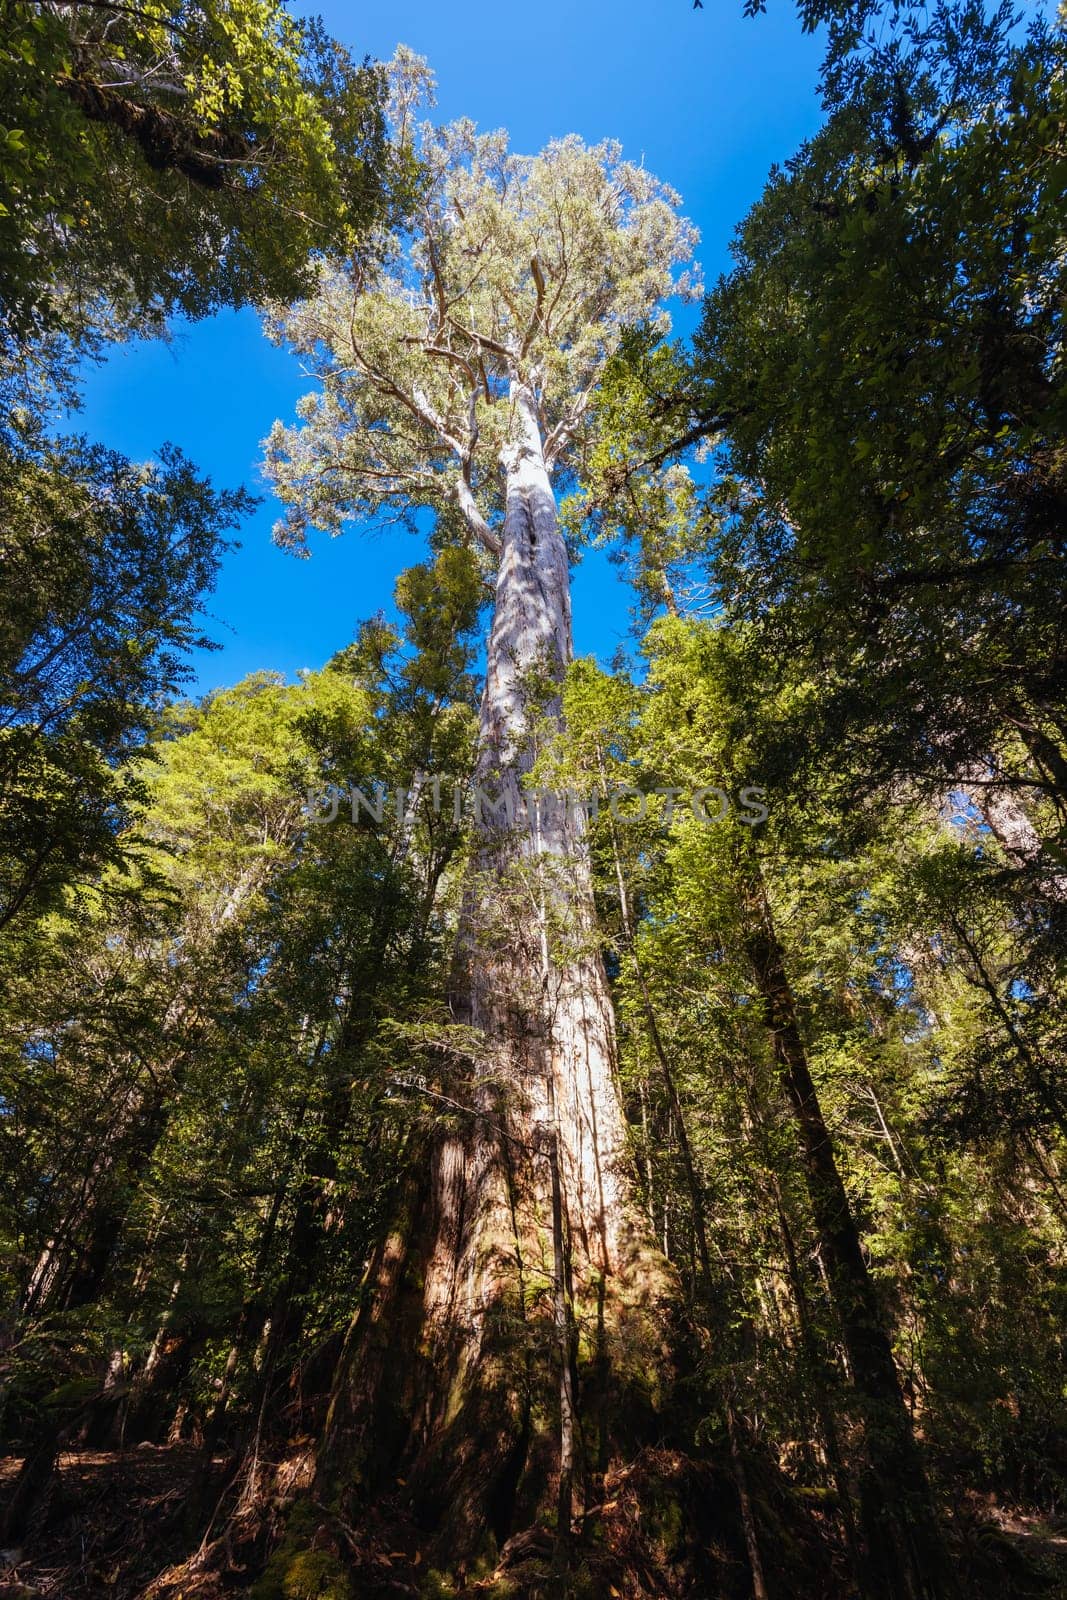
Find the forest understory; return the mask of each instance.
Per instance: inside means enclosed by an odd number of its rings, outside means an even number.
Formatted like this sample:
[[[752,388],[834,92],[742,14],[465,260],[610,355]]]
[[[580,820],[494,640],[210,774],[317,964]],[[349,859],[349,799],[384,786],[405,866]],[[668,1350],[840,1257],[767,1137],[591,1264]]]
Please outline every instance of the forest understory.
[[[150,1600],[208,1600],[249,1591],[248,1574],[265,1566],[273,1530],[262,1514],[237,1516],[218,1543],[203,1548],[197,1517],[206,1488],[219,1513],[242,1493],[233,1456],[206,1457],[197,1445],[142,1446],[122,1451],[77,1450],[62,1455],[46,1531],[29,1552],[5,1552],[2,1600],[67,1597],[71,1600]],[[660,1452],[605,1480],[607,1500],[573,1522],[578,1595],[746,1596],[751,1589],[729,1484],[712,1469]],[[353,1593],[371,1598],[429,1593],[418,1534],[398,1504],[389,1517],[353,1528],[313,1504],[275,1577],[252,1594],[328,1594],[342,1571]],[[1067,1520],[1005,1509],[988,1496],[974,1496],[953,1515],[949,1534],[965,1592],[1058,1596],[1067,1592]],[[794,1511],[767,1550],[771,1579],[786,1593],[819,1597],[849,1593],[848,1559],[836,1551],[832,1522],[815,1514],[803,1526]],[[552,1532],[543,1529],[503,1550],[496,1566],[468,1584],[464,1593],[488,1595],[559,1592],[544,1577],[551,1560]],[[698,1554],[663,1538],[650,1557],[648,1523],[650,1482],[655,1488],[651,1510],[667,1483],[705,1544]],[[12,1457],[3,1462],[0,1484],[9,1484],[21,1462]],[[267,1475],[283,1463],[262,1463]]]
[[[531,156],[468,120],[434,123],[431,68],[406,47],[378,65],[268,0],[7,0],[0,75],[0,1600],[454,1600],[1067,1600],[1067,384],[1067,19],[967,1],[800,0],[795,24],[823,41],[820,130],[781,168],[735,231],[731,269],[705,291],[681,197],[614,143],[561,134]],[[323,667],[192,693],[211,593],[254,498],[215,487],[170,444],[141,464],[66,428],[90,364],[118,343],[246,306],[299,368],[306,395],[262,443],[280,547],[311,558],[321,536],[383,530],[398,556],[391,612],[324,619]],[[571,581],[584,556],[607,548],[629,590],[632,634],[611,665],[575,653]],[[696,306],[692,338],[673,337],[669,311]]]

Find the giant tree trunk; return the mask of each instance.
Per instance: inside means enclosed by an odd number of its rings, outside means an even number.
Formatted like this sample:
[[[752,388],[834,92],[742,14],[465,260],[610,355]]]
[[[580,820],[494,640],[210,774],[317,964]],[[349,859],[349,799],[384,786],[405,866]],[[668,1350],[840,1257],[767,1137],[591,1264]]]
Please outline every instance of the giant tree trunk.
[[[454,1011],[483,1041],[468,1078],[441,1086],[467,1110],[436,1135],[424,1178],[411,1181],[404,1213],[370,1269],[363,1306],[353,1321],[328,1424],[323,1472],[335,1489],[357,1479],[365,1491],[400,1477],[434,1549],[451,1567],[521,1528],[569,1520],[569,1477],[579,1500],[612,1457],[651,1429],[671,1358],[664,1346],[677,1287],[632,1204],[625,1126],[614,1076],[613,1015],[596,939],[583,819],[572,806],[522,795],[522,781],[535,759],[536,729],[561,725],[560,682],[572,652],[568,563],[531,396],[513,384],[517,437],[506,460],[507,500],[481,717],[477,784],[479,837],[458,942]],[[556,1552],[569,1531],[558,1526]]]

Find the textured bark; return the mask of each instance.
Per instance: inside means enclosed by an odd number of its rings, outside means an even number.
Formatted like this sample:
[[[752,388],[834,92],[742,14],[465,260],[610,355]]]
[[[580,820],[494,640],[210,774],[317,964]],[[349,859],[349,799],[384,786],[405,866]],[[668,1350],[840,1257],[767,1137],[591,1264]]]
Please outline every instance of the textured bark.
[[[676,1299],[676,1279],[652,1247],[632,1200],[625,1126],[614,1074],[613,1015],[596,939],[583,819],[565,805],[526,802],[521,785],[535,758],[535,725],[560,723],[559,685],[572,653],[568,564],[532,393],[514,382],[512,442],[504,461],[507,499],[481,718],[477,786],[485,797],[458,945],[453,1005],[457,1020],[479,1031],[484,1046],[470,1082],[450,1090],[469,1113],[435,1139],[423,1179],[413,1176],[397,1224],[370,1267],[363,1304],[353,1323],[327,1430],[323,1469],[333,1485],[359,1472],[363,1487],[401,1475],[439,1553],[460,1565],[492,1536],[498,1548],[515,1529],[565,1516],[572,1492],[579,1506],[598,1469],[651,1427],[670,1360],[663,1330]]]

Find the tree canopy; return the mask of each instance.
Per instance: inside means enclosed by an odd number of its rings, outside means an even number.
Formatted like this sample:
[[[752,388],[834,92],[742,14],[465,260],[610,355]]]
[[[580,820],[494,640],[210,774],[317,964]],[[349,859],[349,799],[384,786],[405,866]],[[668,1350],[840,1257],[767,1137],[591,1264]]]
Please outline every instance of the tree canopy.
[[[0,56],[3,378],[14,404],[0,429],[0,1364],[0,1593],[128,1600],[355,1600],[355,1596],[775,1600],[1051,1600],[1064,1592],[1067,1047],[1067,710],[1064,698],[1064,25],[958,0],[920,7],[804,0],[800,25],[827,27],[823,128],[764,187],[687,344],[670,338],[669,299],[692,292],[695,233],[672,190],[606,143],[563,134],[532,156],[469,121],[425,122],[430,69],[407,49],[379,69],[264,0],[211,4],[13,4]],[[288,550],[313,557],[315,529],[414,528],[427,549],[395,582],[395,618],[365,616],[318,672],[262,673],[189,699],[206,594],[251,498],[212,486],[171,446],[143,465],[46,425],[85,356],[110,339],[251,301],[314,386],[263,447]],[[573,659],[570,571],[589,541],[611,549],[634,594],[634,660]]]
[[[276,0],[225,0],[220,4],[52,4],[15,0],[7,9],[0,73],[5,123],[0,157],[0,274],[4,365],[22,365],[25,349],[58,338],[84,349],[132,328],[157,330],[172,312],[199,318],[217,308],[298,293],[307,282],[311,255],[350,248],[388,205],[389,180],[378,71],[355,61],[317,25],[297,24]]]
[[[268,468],[288,511],[277,536],[299,548],[309,524],[337,533],[346,518],[387,510],[402,520],[424,506],[459,518],[487,552],[500,553],[496,524],[503,506],[502,455],[513,442],[512,383],[530,390],[549,470],[570,461],[583,434],[587,409],[603,368],[628,326],[651,315],[665,295],[689,286],[671,270],[689,259],[696,232],[677,215],[678,196],[644,170],[624,161],[616,143],[587,148],[573,135],[531,158],[510,153],[504,132],[480,133],[467,120],[444,127],[413,123],[427,72],[420,59],[401,53],[394,68],[393,122],[425,173],[422,189],[406,228],[371,266],[357,270],[324,263],[313,297],[272,317],[271,328],[309,362],[321,385],[301,403],[301,427],[275,426],[267,446]]]

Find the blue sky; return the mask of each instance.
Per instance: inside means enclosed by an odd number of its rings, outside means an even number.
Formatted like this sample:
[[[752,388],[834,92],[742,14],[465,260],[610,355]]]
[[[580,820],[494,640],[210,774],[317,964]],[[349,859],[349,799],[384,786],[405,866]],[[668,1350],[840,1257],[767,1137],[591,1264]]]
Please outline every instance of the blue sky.
[[[355,5],[319,4],[327,27],[358,53],[388,59],[399,41],[427,56],[438,77],[438,118],[469,116],[484,128],[506,126],[514,149],[531,153],[556,136],[575,131],[590,142],[609,136],[677,190],[703,238],[698,255],[709,283],[727,266],[729,241],[737,224],[760,193],[771,163],[785,161],[821,121],[816,88],[819,41],[803,36],[788,0],[770,0],[769,15],[745,20],[738,0],[706,0],[702,11],[683,0],[548,0],[526,7],[499,0],[407,0]],[[264,504],[241,530],[241,548],[228,556],[208,609],[206,630],[223,648],[196,659],[197,691],[233,682],[252,670],[316,667],[348,641],[358,620],[390,608],[394,577],[421,555],[418,539],[395,531],[376,533],[353,526],[340,539],[316,538],[310,559],[303,562],[271,545],[270,530],[277,509],[258,476],[259,445],[276,416],[288,419],[305,386],[293,358],[267,344],[252,312],[176,327],[172,341],[123,347],[87,377],[80,429],[137,459],[149,459],[165,439],[177,443],[220,487],[246,483],[264,494]],[[574,577],[575,648],[607,661],[628,638],[630,598],[604,554],[587,555]]]

